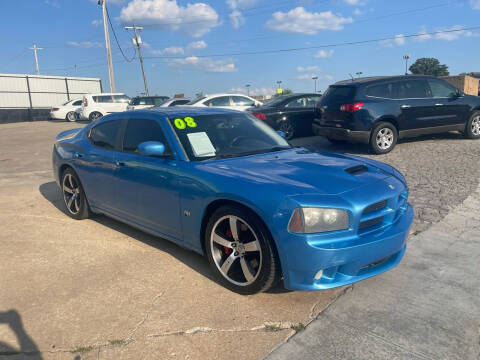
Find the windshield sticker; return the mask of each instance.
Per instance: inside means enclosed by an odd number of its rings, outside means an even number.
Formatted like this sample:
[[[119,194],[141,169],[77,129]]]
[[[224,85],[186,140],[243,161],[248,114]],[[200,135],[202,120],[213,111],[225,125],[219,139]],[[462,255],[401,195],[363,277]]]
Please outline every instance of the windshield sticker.
[[[198,126],[192,117],[185,117],[184,119],[178,118],[177,117],[174,121],[174,124],[176,128],[182,130],[186,128],[187,126],[191,128],[194,128]]]
[[[195,156],[198,157],[215,156],[215,149],[211,141],[206,132],[198,132],[196,133],[188,133],[187,136],[191,145],[193,151]]]

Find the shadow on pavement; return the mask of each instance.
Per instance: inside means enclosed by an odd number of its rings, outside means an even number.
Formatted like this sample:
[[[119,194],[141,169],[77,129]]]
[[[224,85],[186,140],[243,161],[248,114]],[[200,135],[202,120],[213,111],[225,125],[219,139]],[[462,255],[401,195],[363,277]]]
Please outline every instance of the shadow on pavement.
[[[41,360],[42,357],[38,348],[35,343],[26,332],[23,326],[19,313],[15,310],[10,310],[5,312],[0,312],[0,324],[6,324],[15,335],[20,348],[16,348],[4,342],[0,338],[0,355],[16,355],[21,354],[26,356],[26,358],[33,360]]]

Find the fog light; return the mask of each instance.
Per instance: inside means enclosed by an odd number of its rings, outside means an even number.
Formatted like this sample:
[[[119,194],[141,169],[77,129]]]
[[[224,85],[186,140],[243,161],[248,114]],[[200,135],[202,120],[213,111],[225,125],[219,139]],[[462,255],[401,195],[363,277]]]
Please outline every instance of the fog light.
[[[314,278],[315,280],[319,280],[322,276],[323,272],[323,269],[322,269],[318,271]]]

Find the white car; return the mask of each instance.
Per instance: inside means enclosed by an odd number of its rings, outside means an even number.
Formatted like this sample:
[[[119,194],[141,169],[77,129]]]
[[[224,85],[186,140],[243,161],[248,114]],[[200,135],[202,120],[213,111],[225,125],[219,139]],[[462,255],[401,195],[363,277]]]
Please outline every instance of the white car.
[[[184,105],[188,104],[191,100],[190,99],[182,98],[171,98],[173,99],[169,99],[160,104],[159,107],[170,107]]]
[[[78,112],[81,119],[88,120],[92,121],[100,117],[109,113],[121,112],[126,110],[129,103],[130,99],[129,97],[122,93],[101,93],[97,94],[90,94],[84,95],[81,110]]]
[[[128,106],[127,105],[127,110],[143,109],[150,108],[155,106],[159,106],[161,104],[165,101],[169,99],[167,96],[138,96],[131,99]]]
[[[240,110],[245,110],[248,108],[261,105],[262,103],[248,96],[240,94],[233,94],[221,93],[219,94],[213,94],[204,96],[196,99],[189,103],[187,105],[196,106],[215,107],[231,109]]]
[[[73,122],[77,121],[78,118],[76,110],[81,108],[82,104],[82,99],[74,99],[67,102],[59,106],[52,107],[50,113],[50,119],[58,119]]]

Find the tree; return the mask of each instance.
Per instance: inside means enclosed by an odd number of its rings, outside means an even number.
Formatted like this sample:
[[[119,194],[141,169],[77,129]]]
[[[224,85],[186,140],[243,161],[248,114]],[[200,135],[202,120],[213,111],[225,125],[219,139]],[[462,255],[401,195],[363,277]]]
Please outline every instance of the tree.
[[[449,76],[448,66],[444,64],[440,64],[439,60],[435,58],[420,58],[415,61],[410,67],[409,69],[412,74],[428,75],[437,76]]]
[[[290,89],[283,89],[283,92],[281,93],[277,93],[273,96],[276,97],[289,94],[293,93],[294,92]]]

